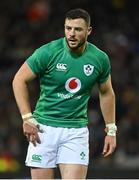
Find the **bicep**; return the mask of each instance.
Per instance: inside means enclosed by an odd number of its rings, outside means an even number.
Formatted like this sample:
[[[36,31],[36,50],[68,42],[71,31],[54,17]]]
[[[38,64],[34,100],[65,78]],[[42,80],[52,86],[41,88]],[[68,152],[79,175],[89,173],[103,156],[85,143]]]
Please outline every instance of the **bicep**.
[[[99,84],[99,93],[103,95],[104,94],[111,92],[113,93],[113,90],[111,81],[111,77],[109,74],[109,77],[106,82]]]
[[[16,72],[15,78],[19,78],[17,79],[22,80],[26,82],[30,81],[36,78],[36,74],[34,74],[32,70],[30,68],[26,62],[20,67],[20,68],[17,73]]]

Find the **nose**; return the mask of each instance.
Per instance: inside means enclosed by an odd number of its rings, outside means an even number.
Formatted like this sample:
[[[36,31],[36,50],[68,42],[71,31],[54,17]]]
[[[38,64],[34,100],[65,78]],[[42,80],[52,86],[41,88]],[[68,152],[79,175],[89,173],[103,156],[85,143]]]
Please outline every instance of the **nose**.
[[[70,34],[70,36],[75,36],[75,30],[73,29],[71,29]]]

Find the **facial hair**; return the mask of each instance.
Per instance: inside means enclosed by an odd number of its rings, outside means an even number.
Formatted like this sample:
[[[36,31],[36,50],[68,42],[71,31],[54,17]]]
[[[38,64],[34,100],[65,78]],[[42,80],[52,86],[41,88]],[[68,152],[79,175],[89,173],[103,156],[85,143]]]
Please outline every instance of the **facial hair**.
[[[85,38],[75,47],[71,47],[68,42],[67,37],[66,40],[68,46],[71,50],[76,51],[86,43],[86,39]]]

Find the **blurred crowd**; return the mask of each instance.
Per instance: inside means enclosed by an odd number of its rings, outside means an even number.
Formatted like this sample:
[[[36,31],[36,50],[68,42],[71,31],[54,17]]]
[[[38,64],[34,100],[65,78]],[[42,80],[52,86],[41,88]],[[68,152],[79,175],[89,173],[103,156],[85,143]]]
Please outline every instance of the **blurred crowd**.
[[[90,166],[101,167],[139,168],[139,120],[138,116],[139,108],[139,95],[138,91],[139,87],[139,20],[138,15],[139,15],[137,2],[128,0],[109,0],[105,1],[101,0],[78,0],[74,1],[56,0],[9,0],[7,1],[1,1],[0,8],[0,172],[21,170],[24,165],[24,161],[26,152],[27,142],[22,132],[22,121],[13,95],[12,86],[12,80],[16,71],[31,53],[37,48],[50,41],[58,38],[64,36],[63,30],[64,26],[64,16],[67,11],[73,8],[83,8],[88,11],[91,16],[92,20],[93,31],[88,40],[93,43],[101,49],[107,52],[111,61],[113,85],[116,95],[116,116],[118,129],[117,138],[118,136],[117,149],[111,158],[102,158],[101,154],[102,152],[104,136],[104,123],[100,109],[97,88],[96,86],[92,91],[92,97],[90,97],[88,114],[89,118],[90,142]],[[35,81],[30,85],[32,109],[34,107],[38,93],[37,82]]]

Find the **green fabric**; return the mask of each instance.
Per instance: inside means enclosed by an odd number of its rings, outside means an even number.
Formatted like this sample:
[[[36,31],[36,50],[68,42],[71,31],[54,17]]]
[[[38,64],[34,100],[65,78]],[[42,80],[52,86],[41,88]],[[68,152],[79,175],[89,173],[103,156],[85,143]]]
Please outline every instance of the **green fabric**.
[[[36,50],[26,61],[29,66],[33,72],[39,76],[40,80],[40,97],[37,102],[35,110],[33,114],[37,121],[43,124],[51,126],[60,127],[77,128],[86,126],[88,122],[87,113],[87,107],[89,98],[91,94],[91,91],[95,83],[101,83],[105,82],[108,78],[110,73],[110,64],[108,56],[102,51],[92,44],[88,42],[85,50],[83,54],[75,54],[71,52],[68,48],[66,44],[65,38],[61,38],[45,45]]]

